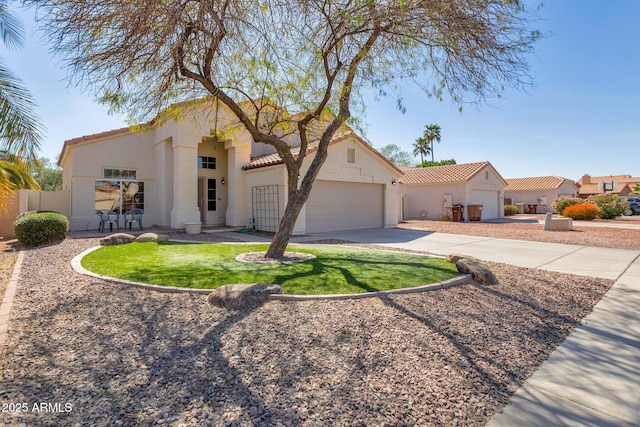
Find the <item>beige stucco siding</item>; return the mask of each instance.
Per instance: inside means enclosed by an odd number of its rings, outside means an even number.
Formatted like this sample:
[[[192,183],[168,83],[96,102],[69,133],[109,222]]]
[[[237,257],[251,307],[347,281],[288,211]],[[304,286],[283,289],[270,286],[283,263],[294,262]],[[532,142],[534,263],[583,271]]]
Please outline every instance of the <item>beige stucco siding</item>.
[[[551,189],[545,189],[526,191],[511,191],[505,192],[505,198],[511,198],[512,204],[523,203],[526,205],[531,204],[537,204],[537,213],[551,212],[553,213],[557,212],[553,209],[553,205],[556,200],[561,197],[577,197],[577,188],[571,183],[565,182],[557,188]],[[544,202],[546,197],[546,205]]]
[[[107,139],[76,143],[73,147],[73,155],[63,159],[64,177],[64,188],[71,190],[71,208],[70,229],[74,231],[98,229],[99,219],[95,214],[95,181],[102,179],[104,169],[122,169],[135,170],[137,174],[137,181],[144,181],[145,201],[145,208],[150,195],[154,193],[155,167],[152,142],[149,133],[129,133]],[[152,209],[145,209],[144,223],[149,224],[157,224],[157,212]]]

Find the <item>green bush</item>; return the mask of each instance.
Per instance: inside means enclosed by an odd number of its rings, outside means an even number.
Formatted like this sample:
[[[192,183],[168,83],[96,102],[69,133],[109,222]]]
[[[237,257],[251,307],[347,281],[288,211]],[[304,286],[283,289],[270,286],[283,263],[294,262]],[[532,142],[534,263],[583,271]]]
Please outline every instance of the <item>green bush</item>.
[[[510,216],[515,215],[519,213],[519,210],[517,206],[507,204],[507,205],[504,206],[504,215],[506,216]]]
[[[562,211],[562,215],[565,217],[571,218],[575,220],[593,220],[599,216],[599,209],[597,205],[588,203],[582,203],[580,204],[571,205],[567,207]]]
[[[14,223],[14,229],[18,240],[25,246],[36,246],[64,239],[69,227],[68,219],[62,214],[55,212],[29,212],[19,216]]]
[[[600,212],[599,216],[603,219],[612,219],[623,215],[628,208],[628,202],[614,194],[604,194],[600,195],[590,196],[587,200],[587,202],[597,205]]]
[[[561,214],[563,214],[562,213],[566,207],[578,204],[582,204],[585,200],[578,198],[559,198],[554,202],[553,207],[555,211]]]

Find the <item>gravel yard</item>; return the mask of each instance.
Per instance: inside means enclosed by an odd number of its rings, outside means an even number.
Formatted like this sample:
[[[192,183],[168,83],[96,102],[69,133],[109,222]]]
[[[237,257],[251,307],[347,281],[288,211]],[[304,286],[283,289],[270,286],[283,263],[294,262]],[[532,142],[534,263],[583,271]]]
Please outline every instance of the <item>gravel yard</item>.
[[[635,229],[592,226],[587,221],[574,221],[573,231],[544,231],[544,224],[521,222],[498,223],[482,222],[465,222],[467,223],[424,220],[410,220],[399,224],[400,228],[418,229],[444,233],[469,235],[521,240],[537,241],[576,245],[636,250],[640,250],[640,216],[622,217],[615,220],[598,220],[591,224],[609,224],[613,225],[624,224],[636,224],[639,228]],[[537,218],[544,220],[544,216],[538,215]]]
[[[0,363],[0,405],[0,425],[91,425],[254,426],[335,425],[374,426],[385,425],[482,426],[500,408],[612,285],[612,281],[528,269],[489,263],[500,283],[492,288],[471,284],[427,293],[347,301],[271,302],[253,310],[233,312],[208,305],[205,296],[155,293],[74,274],[69,263],[73,256],[97,243],[97,239],[68,239],[60,244],[27,250],[12,312],[10,329]],[[479,228],[481,224],[455,224]]]

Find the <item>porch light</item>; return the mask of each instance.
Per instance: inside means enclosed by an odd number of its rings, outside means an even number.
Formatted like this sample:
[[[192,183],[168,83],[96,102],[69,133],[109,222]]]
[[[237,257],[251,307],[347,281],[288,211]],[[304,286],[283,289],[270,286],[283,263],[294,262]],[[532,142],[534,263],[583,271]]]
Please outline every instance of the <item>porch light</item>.
[[[396,179],[392,179],[391,182],[391,183],[394,187],[397,183]]]
[[[222,177],[221,182],[222,185],[226,184],[225,183],[225,179],[226,178]]]

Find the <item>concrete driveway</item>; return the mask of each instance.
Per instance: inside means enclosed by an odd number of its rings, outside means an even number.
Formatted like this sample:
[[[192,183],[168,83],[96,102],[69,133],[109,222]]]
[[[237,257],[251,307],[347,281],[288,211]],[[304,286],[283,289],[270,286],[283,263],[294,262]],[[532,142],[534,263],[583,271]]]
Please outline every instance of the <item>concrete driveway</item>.
[[[615,280],[623,274],[632,263],[639,262],[640,251],[604,248],[598,248],[550,243],[493,238],[401,229],[375,229],[332,233],[324,233],[291,239],[294,243],[324,239],[338,239],[405,249],[424,251],[443,256],[454,253],[461,253],[489,261],[531,268],[538,268],[551,271],[576,274]]]

